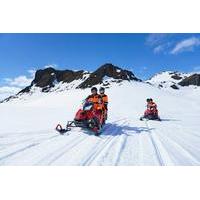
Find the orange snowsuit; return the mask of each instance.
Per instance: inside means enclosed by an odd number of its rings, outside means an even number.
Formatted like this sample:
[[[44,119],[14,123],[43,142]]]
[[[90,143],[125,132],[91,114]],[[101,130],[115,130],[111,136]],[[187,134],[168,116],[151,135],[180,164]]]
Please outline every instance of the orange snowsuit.
[[[103,109],[108,110],[107,106],[108,104],[108,96],[105,94],[101,95],[100,95],[102,102],[101,101],[103,108]]]
[[[101,110],[102,108],[101,102],[101,98],[99,94],[95,94],[97,95],[90,95],[85,99],[88,101],[94,103],[94,109],[97,110]]]
[[[108,103],[108,96],[105,94],[100,95],[101,97],[101,101],[102,109],[100,110],[102,110],[104,115],[104,119],[107,120],[108,106],[107,107]]]

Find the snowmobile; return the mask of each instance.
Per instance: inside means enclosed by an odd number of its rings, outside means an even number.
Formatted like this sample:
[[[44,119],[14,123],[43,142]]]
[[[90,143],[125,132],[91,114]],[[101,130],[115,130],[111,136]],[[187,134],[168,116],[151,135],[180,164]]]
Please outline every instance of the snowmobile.
[[[154,109],[147,109],[142,117],[140,117],[140,119],[141,121],[145,119],[148,120],[154,120],[161,121],[160,117],[159,117],[157,109],[156,110]]]
[[[91,130],[97,137],[101,132],[101,130],[103,126],[105,123],[105,117],[104,113],[100,110],[98,110],[94,109],[94,104],[93,102],[89,102],[85,100],[82,105],[82,108],[78,110],[73,121],[68,121],[66,127],[67,128],[61,128],[63,127],[59,124],[57,125],[56,130],[61,134],[63,134],[71,130],[72,127],[78,127],[85,128]]]

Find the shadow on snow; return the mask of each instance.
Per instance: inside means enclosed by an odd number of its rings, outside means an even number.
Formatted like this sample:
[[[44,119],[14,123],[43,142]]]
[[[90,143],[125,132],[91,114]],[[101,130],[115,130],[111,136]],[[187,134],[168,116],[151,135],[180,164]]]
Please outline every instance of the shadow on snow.
[[[101,134],[102,135],[109,135],[113,136],[122,135],[124,134],[128,136],[131,136],[136,134],[137,135],[143,133],[147,133],[149,134],[151,130],[154,130],[154,128],[142,127],[136,127],[125,125],[121,125],[108,123],[106,126],[108,126],[108,130],[103,131]]]

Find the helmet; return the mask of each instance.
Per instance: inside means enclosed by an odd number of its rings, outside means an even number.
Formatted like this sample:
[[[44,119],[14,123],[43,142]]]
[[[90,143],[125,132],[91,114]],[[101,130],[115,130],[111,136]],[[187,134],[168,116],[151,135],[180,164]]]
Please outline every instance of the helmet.
[[[149,101],[153,101],[152,97],[151,99],[150,97]]]
[[[99,91],[100,93],[103,92],[104,93],[105,92],[105,88],[104,87],[100,87]]]
[[[147,98],[146,101],[149,102],[152,100],[149,98]]]
[[[91,89],[91,93],[92,91],[96,91],[97,93],[97,88],[96,87],[92,87]]]

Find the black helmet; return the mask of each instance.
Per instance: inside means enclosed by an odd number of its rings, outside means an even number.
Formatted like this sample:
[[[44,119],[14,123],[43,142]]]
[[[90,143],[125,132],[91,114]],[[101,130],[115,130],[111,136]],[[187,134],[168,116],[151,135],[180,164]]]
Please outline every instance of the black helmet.
[[[153,101],[152,97],[151,99],[150,97],[149,101]]]
[[[99,92],[105,92],[105,88],[104,87],[100,87]]]
[[[147,98],[146,101],[149,102],[152,100],[149,98]]]
[[[92,87],[91,89],[91,93],[92,91],[96,91],[97,92],[98,91],[96,87]]]

